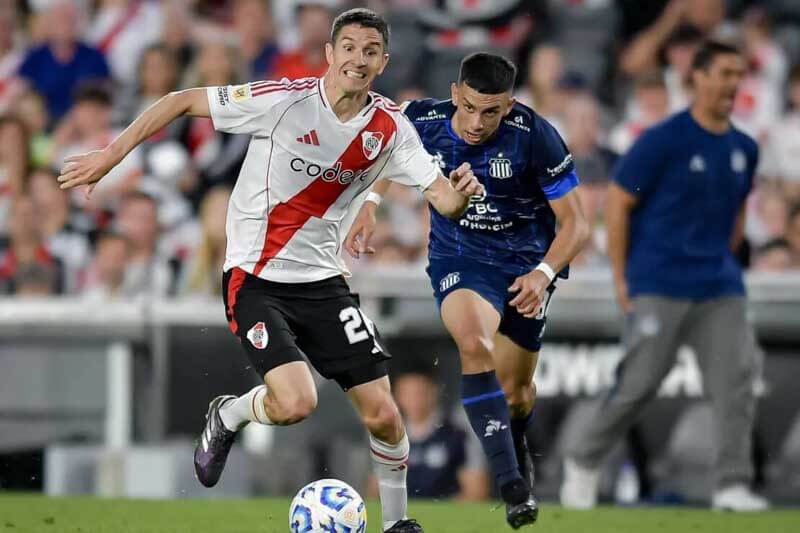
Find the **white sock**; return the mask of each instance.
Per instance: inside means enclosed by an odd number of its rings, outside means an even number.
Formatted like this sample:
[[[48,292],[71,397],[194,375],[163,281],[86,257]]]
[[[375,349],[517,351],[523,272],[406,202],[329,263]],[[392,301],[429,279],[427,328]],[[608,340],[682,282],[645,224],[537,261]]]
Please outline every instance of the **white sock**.
[[[237,431],[249,422],[255,422],[264,425],[273,425],[273,423],[266,414],[264,403],[264,399],[268,390],[265,385],[261,385],[254,388],[247,393],[233,400],[226,402],[219,410],[220,417],[226,428],[230,431]]]
[[[409,442],[406,435],[398,444],[393,445],[377,439],[370,434],[370,454],[374,464],[374,470],[378,480],[384,531],[390,528],[398,521],[407,518],[407,490],[406,485],[408,456],[409,452]]]

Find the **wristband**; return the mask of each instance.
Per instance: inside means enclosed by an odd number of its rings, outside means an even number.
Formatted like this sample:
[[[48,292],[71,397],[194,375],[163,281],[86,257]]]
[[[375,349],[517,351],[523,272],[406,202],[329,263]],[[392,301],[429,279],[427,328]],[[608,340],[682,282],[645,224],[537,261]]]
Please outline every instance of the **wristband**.
[[[534,270],[537,270],[543,273],[547,277],[550,282],[555,278],[556,274],[550,266],[546,263],[542,261],[537,266]]]
[[[378,193],[371,191],[370,191],[367,196],[365,200],[366,201],[372,202],[376,204],[377,207],[381,204],[383,197]]]

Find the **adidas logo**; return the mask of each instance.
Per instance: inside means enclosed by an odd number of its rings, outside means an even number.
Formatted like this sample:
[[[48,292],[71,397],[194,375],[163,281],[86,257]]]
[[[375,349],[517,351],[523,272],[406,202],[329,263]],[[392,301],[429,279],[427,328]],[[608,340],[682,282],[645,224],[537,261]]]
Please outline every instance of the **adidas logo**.
[[[296,138],[297,142],[300,142],[306,144],[311,144],[316,146],[320,145],[316,130],[312,130],[301,137]]]

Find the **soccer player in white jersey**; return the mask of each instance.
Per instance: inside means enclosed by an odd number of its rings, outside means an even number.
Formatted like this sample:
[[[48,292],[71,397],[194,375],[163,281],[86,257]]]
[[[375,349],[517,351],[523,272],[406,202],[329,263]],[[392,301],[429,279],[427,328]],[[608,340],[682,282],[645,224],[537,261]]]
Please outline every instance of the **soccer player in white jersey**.
[[[416,135],[413,127],[393,103],[368,89],[388,62],[388,26],[380,16],[366,9],[346,11],[335,20],[326,52],[329,68],[323,78],[256,82],[239,86],[197,88],[169,94],[150,107],[105,149],[69,158],[60,179],[62,189],[88,185],[88,192],[137,145],[181,115],[212,117],[216,130],[253,136],[229,205],[226,228],[228,241],[224,274],[224,297],[227,319],[265,383],[240,397],[222,396],[212,400],[194,460],[198,479],[208,487],[216,485],[238,430],[248,423],[286,425],[300,422],[312,412],[318,400],[315,386],[302,352],[324,377],[336,380],[349,396],[369,432],[371,455],[379,481],[384,532],[422,533],[422,526],[407,517],[406,468],[409,446],[402,420],[390,391],[386,362],[389,356],[373,323],[363,314],[345,282],[346,268],[340,257],[341,244],[372,183],[380,176],[422,189],[429,202],[443,215],[457,218],[468,208],[469,196],[483,192],[468,165],[462,165],[445,178]]]

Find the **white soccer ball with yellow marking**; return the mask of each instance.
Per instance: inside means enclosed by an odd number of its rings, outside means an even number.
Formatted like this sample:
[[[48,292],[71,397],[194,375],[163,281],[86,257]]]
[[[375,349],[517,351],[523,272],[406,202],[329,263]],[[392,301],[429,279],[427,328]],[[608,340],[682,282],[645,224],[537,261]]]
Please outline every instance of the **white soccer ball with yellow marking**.
[[[289,515],[289,529],[291,533],[365,533],[367,522],[366,506],[358,492],[346,483],[335,479],[323,479],[311,483],[302,488],[295,497],[291,505]]]

